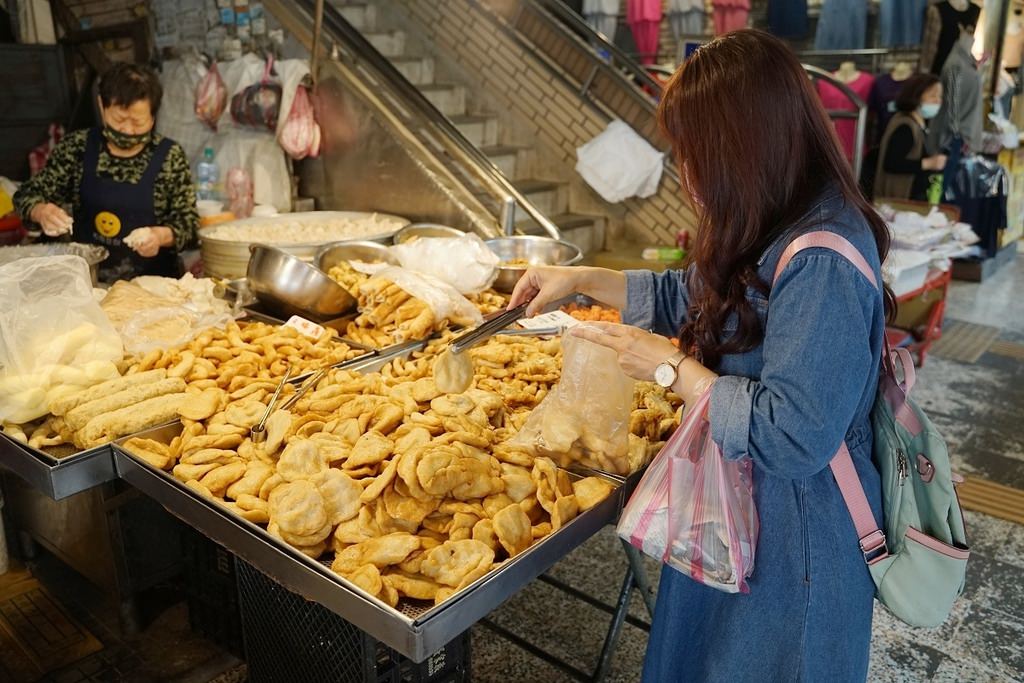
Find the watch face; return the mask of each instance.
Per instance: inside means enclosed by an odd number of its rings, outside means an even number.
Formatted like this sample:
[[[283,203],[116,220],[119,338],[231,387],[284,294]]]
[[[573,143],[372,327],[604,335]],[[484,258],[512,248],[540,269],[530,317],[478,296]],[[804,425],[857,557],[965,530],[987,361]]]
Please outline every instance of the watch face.
[[[676,378],[676,369],[667,363],[662,363],[655,369],[655,380],[658,385],[664,388],[670,388]]]

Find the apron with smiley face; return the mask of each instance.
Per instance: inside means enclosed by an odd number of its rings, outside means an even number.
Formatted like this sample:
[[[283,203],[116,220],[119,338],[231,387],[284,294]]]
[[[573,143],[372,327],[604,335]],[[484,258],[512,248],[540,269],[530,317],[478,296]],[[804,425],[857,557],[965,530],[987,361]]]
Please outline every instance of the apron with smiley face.
[[[174,248],[161,248],[156,256],[149,258],[142,257],[124,243],[124,238],[137,228],[157,225],[154,204],[154,183],[173,142],[166,138],[159,143],[141,179],[136,183],[119,182],[99,175],[97,169],[101,145],[105,144],[100,129],[91,129],[87,137],[78,211],[74,217],[73,234],[75,241],[100,245],[108,249],[110,256],[99,265],[99,279],[104,282],[133,278],[140,275],[157,275],[176,278],[180,275],[177,256]]]

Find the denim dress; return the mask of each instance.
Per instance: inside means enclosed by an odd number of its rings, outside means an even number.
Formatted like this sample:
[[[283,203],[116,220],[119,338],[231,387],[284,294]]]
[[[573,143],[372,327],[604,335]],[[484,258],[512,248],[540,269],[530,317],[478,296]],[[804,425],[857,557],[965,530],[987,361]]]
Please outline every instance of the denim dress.
[[[858,536],[828,464],[845,438],[877,521],[881,520],[880,477],[872,461],[872,431],[869,415],[875,397],[884,328],[884,306],[880,292],[849,262],[831,250],[816,248],[801,251],[786,268],[767,299],[752,289],[746,293],[765,327],[764,343],[749,352],[723,357],[713,389],[709,418],[712,436],[727,459],[752,458],[760,532],[749,594],[728,594],[700,584],[669,567],[663,568],[643,676],[646,682],[691,681],[703,683],[753,681],[863,681],[867,677],[874,585],[858,545]],[[694,269],[657,275],[647,271],[628,271],[625,322],[674,337],[686,317]],[[849,205],[837,191],[827,191],[814,207],[766,252],[760,261],[759,276],[770,284],[780,253],[795,236],[815,230],[836,232],[857,247],[881,279],[877,250],[871,230],[857,208]],[[723,331],[735,330],[735,319]]]

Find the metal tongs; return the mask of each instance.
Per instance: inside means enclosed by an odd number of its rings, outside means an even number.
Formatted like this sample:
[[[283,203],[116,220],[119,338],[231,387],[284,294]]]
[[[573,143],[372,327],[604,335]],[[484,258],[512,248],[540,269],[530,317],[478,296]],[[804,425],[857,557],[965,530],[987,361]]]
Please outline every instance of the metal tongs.
[[[457,355],[491,337],[501,332],[509,325],[525,317],[528,304],[523,304],[489,319],[477,327],[462,334],[449,343],[449,349],[451,353]]]
[[[266,432],[265,423],[273,411],[276,403],[279,398],[284,386],[291,377],[292,367],[289,365],[283,378],[282,378],[270,400],[264,413],[259,422],[250,429],[250,438],[254,444],[262,444],[266,439]]]

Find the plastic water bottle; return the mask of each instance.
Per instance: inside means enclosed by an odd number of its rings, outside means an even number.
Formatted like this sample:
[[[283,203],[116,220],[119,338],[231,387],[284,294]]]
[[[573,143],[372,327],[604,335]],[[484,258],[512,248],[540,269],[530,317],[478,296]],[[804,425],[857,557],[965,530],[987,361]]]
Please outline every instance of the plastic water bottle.
[[[198,183],[197,198],[201,200],[216,200],[220,198],[217,188],[219,177],[219,169],[214,159],[214,150],[210,147],[205,147],[203,155],[203,160],[199,162],[197,169],[197,177]]]

